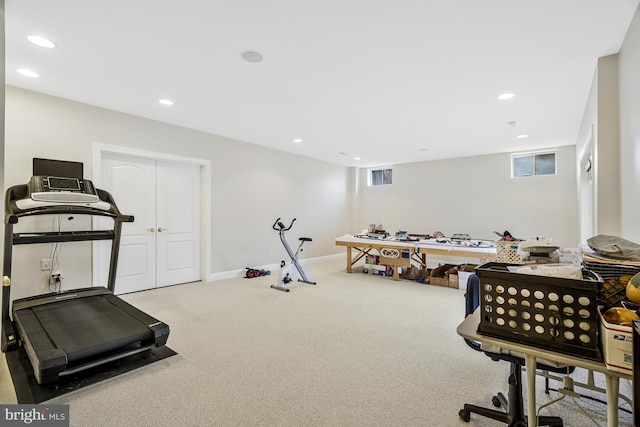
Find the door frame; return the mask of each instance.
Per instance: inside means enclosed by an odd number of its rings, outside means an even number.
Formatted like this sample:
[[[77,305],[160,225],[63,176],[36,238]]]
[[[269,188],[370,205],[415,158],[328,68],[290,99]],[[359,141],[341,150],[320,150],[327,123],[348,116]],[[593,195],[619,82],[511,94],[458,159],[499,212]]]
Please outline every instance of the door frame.
[[[586,244],[588,239],[598,233],[598,206],[597,153],[594,139],[595,135],[594,130],[594,125],[592,124],[580,154],[577,159],[577,176],[578,194],[580,233],[580,244]]]
[[[96,187],[100,188],[102,159],[105,153],[148,159],[158,161],[164,161],[199,166],[200,170],[200,201],[201,207],[200,230],[204,237],[200,241],[200,281],[207,281],[211,265],[211,160],[188,157],[166,153],[94,142],[92,146],[92,179]],[[99,281],[98,273],[99,269],[98,242],[93,242],[92,253],[92,281],[94,287]]]

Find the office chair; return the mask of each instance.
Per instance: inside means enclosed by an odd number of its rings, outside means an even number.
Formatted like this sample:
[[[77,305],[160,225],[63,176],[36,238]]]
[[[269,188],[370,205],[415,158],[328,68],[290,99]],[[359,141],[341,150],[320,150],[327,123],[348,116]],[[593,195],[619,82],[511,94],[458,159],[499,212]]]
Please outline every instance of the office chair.
[[[502,392],[492,397],[492,404],[497,408],[503,408],[506,412],[499,410],[486,408],[466,403],[459,413],[460,418],[465,422],[469,422],[472,413],[506,423],[510,427],[527,427],[527,418],[525,414],[522,387],[521,371],[526,359],[515,354],[501,353],[500,349],[493,347],[489,350],[483,348],[480,343],[466,339],[464,341],[474,350],[483,352],[494,361],[506,361],[510,363],[510,373],[508,381],[509,385],[507,399]],[[475,273],[469,277],[467,284],[467,291],[465,295],[465,316],[472,314],[480,304],[480,279]],[[563,374],[568,374],[574,371],[576,367],[546,365],[541,363],[537,363],[536,369]],[[564,426],[561,417],[548,416],[542,416],[538,418],[538,426]],[[548,391],[548,378],[546,378],[546,391]]]

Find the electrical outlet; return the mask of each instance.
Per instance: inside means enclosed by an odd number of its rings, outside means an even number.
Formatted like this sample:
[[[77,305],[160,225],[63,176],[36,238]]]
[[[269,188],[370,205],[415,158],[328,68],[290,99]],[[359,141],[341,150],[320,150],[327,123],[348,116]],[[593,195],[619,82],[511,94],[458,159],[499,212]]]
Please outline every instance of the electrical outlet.
[[[49,281],[49,285],[59,289],[61,285],[62,279],[62,277],[60,273],[55,273],[57,274],[51,274]]]
[[[51,259],[41,259],[41,271],[49,271],[51,268]]]

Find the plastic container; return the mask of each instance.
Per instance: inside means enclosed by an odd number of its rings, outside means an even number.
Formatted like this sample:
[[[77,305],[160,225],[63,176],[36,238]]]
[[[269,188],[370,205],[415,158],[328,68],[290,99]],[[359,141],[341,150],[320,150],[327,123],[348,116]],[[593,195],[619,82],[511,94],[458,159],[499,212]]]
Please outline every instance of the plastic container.
[[[508,263],[489,262],[478,267],[476,272],[480,279],[481,319],[478,329],[479,333],[523,344],[595,360],[603,360],[599,348],[597,299],[602,280],[598,275],[588,270],[583,270],[583,279],[577,279],[550,277],[517,273],[508,271]]]

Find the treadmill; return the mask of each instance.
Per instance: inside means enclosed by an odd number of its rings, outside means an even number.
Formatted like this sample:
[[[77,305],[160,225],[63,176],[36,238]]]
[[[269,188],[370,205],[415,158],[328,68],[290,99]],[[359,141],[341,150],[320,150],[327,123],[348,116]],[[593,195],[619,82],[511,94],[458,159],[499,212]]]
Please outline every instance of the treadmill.
[[[91,181],[66,177],[34,176],[28,184],[10,187],[5,194],[5,231],[2,288],[2,311],[1,348],[3,352],[16,351],[20,346],[24,348],[33,368],[33,373],[38,384],[54,383],[59,377],[73,374],[158,347],[165,346],[169,335],[169,326],[113,295],[122,225],[126,222],[133,222],[134,218],[119,211],[111,195],[106,191],[94,188]],[[10,315],[10,302],[12,255],[13,245],[65,242],[90,241],[95,240],[112,240],[107,287],[90,287],[24,298],[13,301]],[[113,218],[113,229],[101,230],[15,233],[12,228],[23,216],[60,215],[89,215]]]

